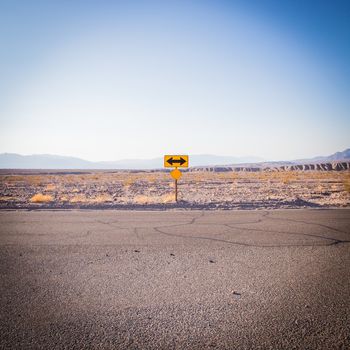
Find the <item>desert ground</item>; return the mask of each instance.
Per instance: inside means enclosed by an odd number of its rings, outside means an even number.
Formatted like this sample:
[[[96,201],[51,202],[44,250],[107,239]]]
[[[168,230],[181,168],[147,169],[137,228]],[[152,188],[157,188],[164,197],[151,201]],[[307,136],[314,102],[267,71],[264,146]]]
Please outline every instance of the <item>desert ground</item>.
[[[184,172],[178,183],[178,203],[175,203],[174,192],[174,181],[168,172],[158,171],[141,171],[137,172],[119,171],[19,171],[11,171],[1,170],[0,175],[0,209],[7,209],[25,208],[30,209],[41,208],[142,209],[168,209],[173,208],[196,209],[253,209],[298,208],[318,207],[322,208],[345,207],[350,206],[350,171],[289,171],[275,172],[271,171],[245,172],[228,171],[224,172],[212,172],[208,171]]]

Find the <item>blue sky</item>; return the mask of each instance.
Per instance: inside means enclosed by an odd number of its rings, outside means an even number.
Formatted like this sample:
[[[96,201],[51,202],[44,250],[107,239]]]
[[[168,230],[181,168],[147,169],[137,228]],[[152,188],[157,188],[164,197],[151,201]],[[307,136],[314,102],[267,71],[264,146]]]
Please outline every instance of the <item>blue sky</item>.
[[[126,158],[150,158],[169,153],[232,155],[237,156],[255,155],[271,160],[290,159],[329,154],[349,147],[350,121],[350,3],[346,1],[274,1],[270,0],[244,1],[63,1],[33,1],[0,0],[0,151],[27,154],[46,153],[76,156],[91,160],[112,160]]]

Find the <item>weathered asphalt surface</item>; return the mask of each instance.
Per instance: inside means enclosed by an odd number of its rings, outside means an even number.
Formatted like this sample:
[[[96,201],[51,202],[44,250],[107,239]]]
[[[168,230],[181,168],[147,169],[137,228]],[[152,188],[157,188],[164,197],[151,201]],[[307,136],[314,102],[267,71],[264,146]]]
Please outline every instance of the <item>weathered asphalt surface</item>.
[[[118,211],[66,211],[0,212],[0,349],[350,349],[350,210],[334,210],[221,211],[207,212],[194,211],[152,212]]]

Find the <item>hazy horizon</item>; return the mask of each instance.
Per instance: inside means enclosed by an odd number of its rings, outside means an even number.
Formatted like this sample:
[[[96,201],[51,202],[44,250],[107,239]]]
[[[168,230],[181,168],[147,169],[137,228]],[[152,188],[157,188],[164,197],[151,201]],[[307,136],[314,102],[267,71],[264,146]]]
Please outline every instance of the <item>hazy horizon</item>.
[[[256,155],[231,155],[205,154],[187,154],[191,157],[189,158],[193,157],[197,159],[202,158],[216,158],[219,160],[220,158],[225,159],[235,159],[235,161],[241,161],[241,163],[276,162],[304,160],[316,158],[321,157],[326,157],[334,155],[335,153],[339,153],[345,152],[349,153],[350,147],[346,148],[346,149],[333,152],[330,154],[320,154],[314,155],[308,158],[301,158],[283,159],[285,158],[277,159],[269,159]],[[159,155],[155,157],[145,158],[120,158],[104,160],[93,160],[72,155],[66,155],[43,153],[29,154],[25,154],[6,152],[0,153],[0,155],[13,155],[25,157],[38,157],[42,156],[63,158],[65,157],[69,158],[78,159],[89,162],[93,163],[114,162],[122,162],[149,161],[163,159],[163,155]]]
[[[0,153],[37,154],[51,154],[76,157],[92,161],[109,161],[125,159],[148,159],[175,153],[244,157],[252,156],[272,160],[289,160],[325,156],[348,148],[350,125],[349,110],[350,72],[348,65],[350,58],[350,4],[343,1],[277,1],[273,0],[249,1],[106,1],[14,1],[1,4],[0,19],[1,66],[0,97]]]

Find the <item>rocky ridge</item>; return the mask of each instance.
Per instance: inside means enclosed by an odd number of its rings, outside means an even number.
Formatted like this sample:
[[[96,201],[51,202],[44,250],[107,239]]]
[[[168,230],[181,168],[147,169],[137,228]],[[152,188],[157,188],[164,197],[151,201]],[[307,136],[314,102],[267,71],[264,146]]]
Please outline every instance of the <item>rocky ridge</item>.
[[[336,162],[319,163],[299,164],[295,164],[273,165],[268,163],[264,163],[251,165],[247,165],[217,166],[192,167],[188,170],[191,172],[201,171],[216,172],[226,172],[230,171],[241,172],[248,172],[271,171],[339,171],[350,170],[350,161],[338,161]]]

